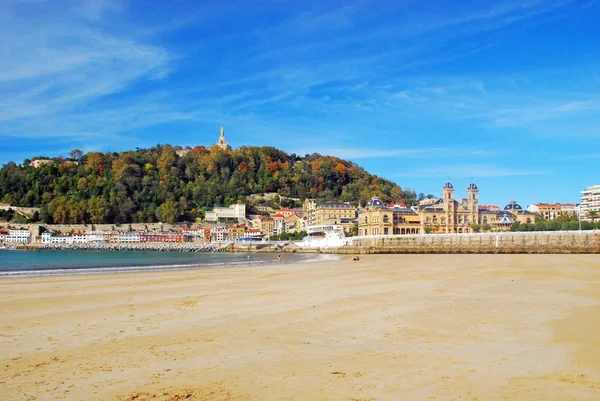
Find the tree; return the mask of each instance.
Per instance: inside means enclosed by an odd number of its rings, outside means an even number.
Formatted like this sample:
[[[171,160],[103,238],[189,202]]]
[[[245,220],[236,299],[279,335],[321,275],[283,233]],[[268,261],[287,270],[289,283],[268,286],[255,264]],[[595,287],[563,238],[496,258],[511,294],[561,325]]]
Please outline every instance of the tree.
[[[159,221],[171,224],[177,221],[180,214],[179,204],[171,200],[167,200],[156,209],[156,215]]]
[[[432,231],[432,227],[427,226],[424,228],[425,234],[430,234]]]
[[[588,216],[591,220],[592,223],[594,223],[596,218],[597,218],[599,213],[598,210],[589,210],[588,212]]]
[[[82,150],[78,149],[73,149],[69,154],[73,159],[80,160],[84,154]]]
[[[482,226],[482,230],[485,232],[489,232],[492,228],[493,227],[489,224],[485,224]]]
[[[91,222],[95,224],[105,223],[110,213],[109,204],[104,198],[96,196],[92,196],[87,204],[87,211],[89,215]]]

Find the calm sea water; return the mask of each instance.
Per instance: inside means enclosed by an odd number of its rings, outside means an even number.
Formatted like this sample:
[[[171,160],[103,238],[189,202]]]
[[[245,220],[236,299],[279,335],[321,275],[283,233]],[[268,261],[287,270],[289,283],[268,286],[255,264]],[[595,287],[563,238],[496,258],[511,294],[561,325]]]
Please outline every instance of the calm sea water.
[[[247,260],[247,253],[199,253],[177,252],[137,252],[95,251],[77,251],[19,250],[17,251],[0,251],[0,276],[14,275],[65,274],[73,274],[140,270],[145,271],[157,269],[188,269],[248,265],[270,263],[278,263],[277,254],[250,254],[250,261]],[[308,259],[310,255],[300,254],[283,254],[283,262],[288,262]]]

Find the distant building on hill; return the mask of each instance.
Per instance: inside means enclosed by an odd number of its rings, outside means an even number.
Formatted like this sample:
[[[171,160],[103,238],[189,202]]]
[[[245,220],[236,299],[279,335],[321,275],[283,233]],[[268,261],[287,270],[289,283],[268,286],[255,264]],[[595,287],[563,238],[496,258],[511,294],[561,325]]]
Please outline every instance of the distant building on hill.
[[[43,165],[53,163],[53,160],[51,159],[35,159],[30,162],[29,165],[35,168],[38,168]]]
[[[239,203],[228,206],[218,206],[211,209],[206,210],[205,215],[205,220],[208,222],[227,221],[243,223],[245,219],[246,215],[246,205],[242,203]]]
[[[225,139],[224,131],[224,127],[222,125],[220,128],[220,136],[218,142],[216,143],[216,147],[217,146],[224,150],[227,150],[228,144]]]

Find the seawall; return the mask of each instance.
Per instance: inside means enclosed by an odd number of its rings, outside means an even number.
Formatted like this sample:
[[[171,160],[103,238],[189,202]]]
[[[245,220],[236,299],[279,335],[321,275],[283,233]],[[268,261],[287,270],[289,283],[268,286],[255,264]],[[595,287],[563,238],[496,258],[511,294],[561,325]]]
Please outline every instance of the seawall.
[[[600,231],[590,231],[519,232],[468,234],[423,235],[395,236],[361,237],[351,239],[348,246],[330,250],[320,250],[324,253],[338,253],[349,254],[356,253],[360,254],[375,253],[546,253],[550,254],[559,253],[600,253]]]

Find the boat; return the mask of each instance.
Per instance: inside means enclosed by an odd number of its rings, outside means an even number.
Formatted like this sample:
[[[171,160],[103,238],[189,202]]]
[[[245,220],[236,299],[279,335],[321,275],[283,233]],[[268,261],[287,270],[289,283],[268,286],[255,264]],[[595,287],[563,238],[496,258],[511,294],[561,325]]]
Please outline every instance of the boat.
[[[302,248],[334,248],[347,245],[347,241],[342,227],[338,225],[316,225],[306,227],[307,235],[302,241],[295,243]]]

